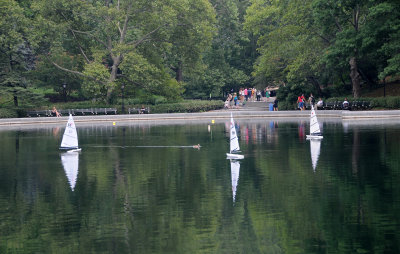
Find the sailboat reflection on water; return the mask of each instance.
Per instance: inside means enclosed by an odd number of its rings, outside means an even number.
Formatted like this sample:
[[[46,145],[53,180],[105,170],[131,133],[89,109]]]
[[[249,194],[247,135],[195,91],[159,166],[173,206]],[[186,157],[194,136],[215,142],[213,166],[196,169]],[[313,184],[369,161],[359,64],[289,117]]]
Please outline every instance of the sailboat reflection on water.
[[[64,168],[65,173],[68,179],[69,184],[72,191],[74,191],[77,179],[78,174],[79,162],[79,153],[75,152],[71,153],[65,153],[61,154],[61,158],[62,164]]]

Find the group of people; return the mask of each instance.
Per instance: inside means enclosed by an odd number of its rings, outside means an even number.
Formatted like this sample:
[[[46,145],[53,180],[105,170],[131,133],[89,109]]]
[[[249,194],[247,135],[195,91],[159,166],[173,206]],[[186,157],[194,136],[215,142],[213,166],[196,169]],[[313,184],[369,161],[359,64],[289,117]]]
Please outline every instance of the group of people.
[[[255,88],[240,88],[239,91],[240,100],[243,101],[253,101],[258,100],[256,101],[261,101],[262,93],[262,91]]]
[[[225,102],[225,108],[229,108],[233,107],[235,108],[239,107],[240,103],[244,104],[244,101],[254,101],[256,96],[258,101],[262,100],[261,99],[261,93],[260,93],[254,88],[240,88],[239,92],[237,94],[236,92],[228,94],[227,98]]]
[[[315,100],[311,92],[309,99],[308,97],[308,103],[314,106],[314,109],[319,109],[323,108],[324,104],[324,103],[321,97],[318,101],[319,102],[315,103]],[[297,98],[297,100],[298,108],[301,110],[305,110],[305,105],[306,99],[304,96],[304,94],[303,94]],[[342,108],[344,109],[348,109],[350,105],[347,99],[348,98],[345,98],[342,104]]]
[[[224,105],[224,108],[230,108],[234,107],[235,108],[239,107],[239,101],[237,95],[237,93],[233,93],[233,96],[232,94],[228,94],[227,98]]]
[[[265,88],[265,90],[258,90],[255,88],[240,88],[238,93],[234,92],[227,95],[227,99],[226,99],[224,107],[227,108],[237,108],[241,105],[243,105],[248,101],[262,101],[264,96],[265,97],[269,97],[276,94],[268,90],[268,88]],[[278,111],[278,101],[276,98],[273,105],[274,111]]]
[[[323,101],[320,97],[317,103],[315,103],[315,99],[312,93],[311,93],[308,99],[308,103],[314,106],[316,106],[315,109],[322,108],[323,106]],[[303,93],[302,95],[297,98],[298,109],[299,108],[301,110],[305,110],[305,104],[307,101]]]

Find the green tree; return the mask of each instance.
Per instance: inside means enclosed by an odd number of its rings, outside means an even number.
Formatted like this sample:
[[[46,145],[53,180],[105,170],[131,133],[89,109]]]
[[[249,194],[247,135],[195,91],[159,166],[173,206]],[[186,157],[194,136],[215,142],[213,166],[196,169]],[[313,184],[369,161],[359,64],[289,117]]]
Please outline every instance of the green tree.
[[[249,75],[251,71],[248,67],[252,65],[247,63],[252,59],[246,55],[250,43],[247,33],[243,31],[242,16],[244,12],[245,4],[240,5],[242,1],[234,0],[213,0],[210,1],[214,8],[216,13],[216,34],[212,40],[212,45],[208,50],[204,52],[202,65],[197,68],[190,71],[188,79],[187,94],[196,97],[203,97],[211,95],[220,95],[222,91],[229,91],[232,89],[239,90],[239,88],[249,84]]]
[[[29,71],[35,67],[35,56],[29,38],[29,20],[24,13],[24,9],[20,7],[17,1],[11,0],[0,1],[0,14],[2,18],[0,22],[0,79],[1,95],[5,98],[11,97],[15,106],[19,106],[19,100],[23,100],[27,104],[37,102],[40,97],[32,88],[29,78]]]
[[[52,63],[60,69],[84,76],[86,79],[84,86],[92,87],[95,85],[101,86],[99,90],[105,89],[107,102],[111,100],[119,77],[124,75],[120,71],[120,66],[127,54],[131,52],[139,52],[138,47],[149,41],[152,36],[166,27],[169,22],[171,11],[167,6],[166,3],[142,1],[119,1],[115,2],[107,1],[95,1],[91,3],[79,1],[63,2],[65,1],[53,1],[53,5],[49,4],[48,1],[43,1],[40,6],[48,11],[56,13],[49,17],[55,22],[63,25],[65,30],[63,35],[68,35],[69,39],[75,41],[76,46],[85,60],[85,63],[83,72],[67,69],[55,62]],[[97,70],[101,65],[109,72],[107,76],[105,71]],[[81,37],[84,41],[90,39],[89,45],[81,43]],[[100,71],[104,75],[96,75]]]
[[[365,76],[370,77],[374,82],[376,78],[381,80],[389,76],[394,78],[400,74],[400,5],[400,1],[390,0],[388,1],[376,1],[376,4],[370,7],[369,9],[366,26],[362,31],[362,46],[360,51],[366,56],[368,62],[372,64],[374,68],[363,72],[363,78]],[[368,75],[372,73],[375,76]]]
[[[345,87],[351,82],[353,96],[356,98],[360,96],[362,82],[373,84],[387,75],[396,75],[399,71],[398,59],[399,39],[398,33],[399,21],[399,3],[395,1],[356,1],[346,0],[336,1],[320,0],[298,1],[269,1],[253,0],[247,11],[246,17],[245,28],[253,33],[258,39],[258,48],[260,55],[255,65],[254,75],[255,79],[291,84],[312,84],[315,91],[321,94],[321,84],[342,84],[341,87]]]
[[[258,39],[258,50],[260,54],[254,67],[254,75],[257,80],[264,80],[268,83],[292,83],[309,84],[314,86],[315,91],[321,93],[319,80],[321,71],[323,67],[320,62],[320,57],[324,49],[324,43],[328,40],[316,31],[312,17],[312,1],[271,1],[269,2],[254,0],[247,11],[245,26],[246,29],[254,34]]]
[[[316,22],[320,27],[323,32],[324,36],[331,38],[329,47],[326,56],[329,61],[347,61],[350,71],[349,73],[352,85],[353,96],[357,99],[360,95],[362,78],[359,69],[360,49],[362,40],[360,32],[366,22],[366,18],[368,14],[368,7],[369,1],[363,1],[343,0],[334,2],[323,0],[315,0],[313,8]]]
[[[389,75],[395,75],[399,74],[400,68],[397,59],[399,59],[399,31],[400,5],[398,1],[386,0],[388,1],[359,1],[347,0],[337,1],[315,0],[313,7],[313,13],[320,32],[329,39],[329,44],[323,58],[329,67],[341,66],[341,71],[346,70],[349,75],[351,80],[353,96],[356,98],[360,96],[362,82],[369,84],[377,83],[379,79],[383,79]]]
[[[174,8],[178,14],[170,33],[168,42],[171,49],[166,51],[167,63],[172,71],[175,73],[175,79],[179,82],[183,82],[183,69],[194,69],[201,61],[201,57],[203,53],[210,45],[214,33],[215,13],[213,8],[208,0],[182,0],[177,2]]]
[[[115,95],[116,88],[123,85],[131,90],[135,87],[152,91],[169,90],[159,86],[171,87],[170,77],[164,66],[169,52],[175,52],[174,56],[180,61],[188,63],[197,61],[202,50],[209,40],[211,33],[212,10],[207,1],[143,1],[122,0],[116,1],[97,1],[87,2],[74,0],[70,1],[55,0],[51,1],[38,0],[35,6],[37,11],[41,14],[37,20],[47,25],[46,29],[51,31],[46,33],[54,40],[43,47],[43,55],[50,51],[50,56],[46,57],[59,69],[79,76],[84,77],[83,90],[87,96],[105,97],[109,103]],[[72,68],[64,66],[62,62],[56,62],[61,54],[73,55],[81,59]],[[140,77],[147,74],[147,78]],[[149,87],[156,83],[156,87]]]

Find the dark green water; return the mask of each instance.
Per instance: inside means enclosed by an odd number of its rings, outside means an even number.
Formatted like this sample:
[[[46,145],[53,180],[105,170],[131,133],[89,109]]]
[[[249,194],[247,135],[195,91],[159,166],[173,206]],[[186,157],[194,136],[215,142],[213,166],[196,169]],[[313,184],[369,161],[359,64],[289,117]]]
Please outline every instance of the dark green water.
[[[79,168],[75,181],[69,181],[61,160],[62,153],[58,150],[64,127],[12,130],[0,130],[0,253],[400,253],[400,126],[398,122],[381,124],[359,124],[355,122],[327,121],[323,123],[324,138],[320,144],[320,153],[316,168],[312,167],[310,142],[304,139],[309,128],[307,121],[297,121],[239,120],[237,124],[241,149],[246,158],[241,161],[237,186],[232,186],[231,165],[225,154],[228,150],[228,122],[206,123],[192,123],[160,126],[149,124],[117,126],[107,125],[77,126],[80,145],[83,149],[79,156]],[[203,147],[199,150],[180,146],[188,146],[199,143]]]

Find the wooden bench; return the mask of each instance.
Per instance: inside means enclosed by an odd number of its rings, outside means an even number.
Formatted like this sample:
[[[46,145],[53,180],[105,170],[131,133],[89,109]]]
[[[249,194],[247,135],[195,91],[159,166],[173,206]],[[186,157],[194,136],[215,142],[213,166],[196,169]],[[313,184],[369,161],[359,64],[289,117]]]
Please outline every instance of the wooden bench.
[[[333,102],[328,102],[324,103],[322,107],[318,107],[319,110],[323,109],[324,110],[358,110],[369,109],[371,104],[369,101],[349,101],[349,102],[348,106],[343,106],[343,101],[335,101]]]
[[[363,101],[361,106],[363,110],[364,109],[369,109],[370,108],[370,104],[372,104],[368,101]]]
[[[150,112],[150,108],[148,107],[143,109],[139,108],[128,108],[128,113],[131,114],[149,114]]]
[[[68,116],[69,114],[74,115],[88,115],[103,114],[107,115],[108,114],[117,114],[117,109],[115,108],[90,108],[88,109],[63,109],[57,110],[60,115],[63,116]],[[56,113],[51,110],[38,110],[34,111],[27,111],[27,116],[30,117],[40,117],[44,116],[49,117],[55,117]],[[145,112],[146,113],[150,112],[149,111],[149,110]]]
[[[305,109],[307,110],[311,110],[311,104],[309,103],[304,103]]]
[[[52,114],[51,110],[40,110],[36,111],[27,111],[27,116],[30,117],[39,117],[46,116],[44,117],[52,116]]]
[[[111,114],[115,114],[116,116],[117,112],[117,109],[115,108],[94,108],[94,114],[106,114],[104,115]]]
[[[70,114],[74,115],[74,113],[72,109],[59,109],[61,110],[57,110],[60,115],[63,116],[68,116]],[[56,116],[56,114],[54,113],[52,113],[52,116]]]
[[[335,101],[333,105],[333,108],[331,109],[336,110],[342,110],[343,109],[343,105],[341,101]]]
[[[324,102],[324,106],[323,109],[326,110],[333,110],[335,105],[335,103],[333,102],[326,102],[325,104]]]
[[[94,115],[95,113],[93,109],[91,108],[89,109],[72,109],[74,115],[84,115],[89,114]]]
[[[351,106],[351,110],[359,110],[368,109],[370,106],[370,102],[366,101],[355,101],[353,102],[352,102]]]

